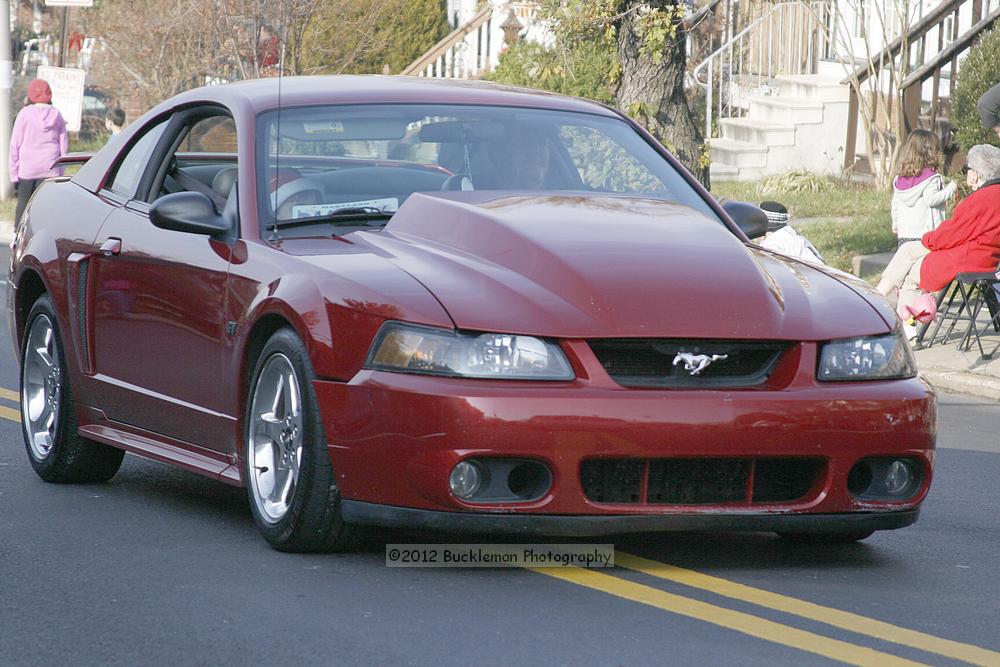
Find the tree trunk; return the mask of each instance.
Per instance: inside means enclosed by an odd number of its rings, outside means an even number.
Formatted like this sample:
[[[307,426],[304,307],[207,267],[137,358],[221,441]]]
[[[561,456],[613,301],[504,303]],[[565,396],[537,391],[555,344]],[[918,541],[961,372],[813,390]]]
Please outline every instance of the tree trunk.
[[[684,78],[686,70],[686,35],[680,21],[675,18],[676,36],[667,38],[665,47],[656,59],[651,53],[643,53],[644,40],[639,23],[642,6],[658,9],[668,8],[677,3],[666,0],[628,0],[620,3],[622,14],[616,24],[618,53],[621,70],[620,81],[615,95],[617,106],[640,123],[684,164],[706,188],[710,186],[708,166],[702,164],[704,139],[700,129],[692,116],[684,91]]]

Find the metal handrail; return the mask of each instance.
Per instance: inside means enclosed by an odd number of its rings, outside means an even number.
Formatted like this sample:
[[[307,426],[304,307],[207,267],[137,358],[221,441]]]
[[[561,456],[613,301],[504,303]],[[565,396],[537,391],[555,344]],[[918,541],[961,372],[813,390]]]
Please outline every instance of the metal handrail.
[[[757,86],[779,74],[813,73],[817,67],[821,51],[829,44],[820,44],[820,36],[826,42],[826,33],[817,29],[815,38],[811,27],[806,40],[781,40],[775,47],[774,34],[781,34],[786,22],[790,23],[798,20],[798,15],[818,29],[825,15],[823,2],[804,2],[800,0],[792,0],[777,3],[714,51],[693,69],[692,77],[697,84],[706,91],[705,137],[713,135],[713,119],[734,115],[742,110],[742,106],[725,100],[721,91],[739,89],[747,82],[738,80],[747,76],[757,78]],[[759,47],[763,42],[767,46],[752,52],[755,39]],[[717,82],[720,90],[717,99],[715,94]]]
[[[713,60],[719,57],[727,51],[732,52],[732,45],[737,42],[742,42],[742,38],[747,34],[756,30],[756,28],[778,10],[779,5],[774,5],[769,11],[756,19],[734,36],[727,42],[710,54],[699,64],[692,70],[692,75],[696,83],[704,88],[708,87],[710,79],[703,82],[698,78],[698,74],[706,69],[711,70]]]

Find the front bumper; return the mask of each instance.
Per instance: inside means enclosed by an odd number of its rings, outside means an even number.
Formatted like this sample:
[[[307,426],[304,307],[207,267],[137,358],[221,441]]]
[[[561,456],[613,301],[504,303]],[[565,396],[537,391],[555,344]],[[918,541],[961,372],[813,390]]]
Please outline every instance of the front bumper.
[[[555,524],[589,527],[569,529],[572,535],[654,530],[746,529],[804,531],[809,526],[850,522],[890,529],[913,521],[904,513],[917,508],[927,493],[932,475],[936,429],[935,390],[920,379],[869,382],[819,383],[815,380],[816,345],[802,344],[788,376],[763,388],[719,390],[631,390],[620,387],[591,364],[573,382],[555,383],[468,380],[362,370],[350,383],[319,381],[314,383],[345,508],[358,521],[414,526],[446,523],[454,529],[489,524],[489,531],[532,530],[542,534],[561,534]],[[765,457],[822,459],[823,471],[807,495],[790,502],[727,504],[602,503],[589,500],[581,480],[582,462],[602,458],[638,459],[703,458],[753,459]],[[448,476],[456,463],[466,457],[526,458],[546,463],[552,474],[552,488],[542,498],[523,503],[488,504],[459,502],[448,490]],[[860,459],[879,456],[907,457],[920,463],[921,487],[904,501],[860,501],[847,491],[848,473]],[[385,506],[377,512],[367,505]]]
[[[590,537],[633,533],[699,531],[722,531],[816,533],[855,532],[896,529],[916,523],[920,509],[865,513],[825,514],[740,514],[736,513],[689,515],[664,514],[645,515],[567,516],[430,511],[345,500],[342,504],[342,514],[346,522],[359,525],[479,534],[569,537]]]

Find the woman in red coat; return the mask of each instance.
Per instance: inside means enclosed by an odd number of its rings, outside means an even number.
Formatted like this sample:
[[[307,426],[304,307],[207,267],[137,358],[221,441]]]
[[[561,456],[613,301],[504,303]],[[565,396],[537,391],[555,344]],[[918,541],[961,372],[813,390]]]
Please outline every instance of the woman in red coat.
[[[974,191],[958,204],[951,219],[945,221],[935,230],[924,234],[920,242],[915,241],[903,244],[888,265],[877,288],[886,298],[899,289],[899,304],[913,304],[920,293],[935,292],[945,288],[958,273],[995,271],[1000,263],[1000,148],[988,145],[978,145],[969,150],[967,161],[967,182]]]
[[[958,273],[995,271],[1000,261],[1000,173],[985,174],[974,167],[970,159],[967,178],[969,183],[975,190],[957,206],[952,217],[935,230],[924,234],[921,243],[931,251],[923,260],[920,271],[920,288],[925,291],[937,291],[946,287]],[[995,152],[994,161],[996,169],[1000,172],[1000,149],[992,146],[977,146],[976,148],[988,148]]]

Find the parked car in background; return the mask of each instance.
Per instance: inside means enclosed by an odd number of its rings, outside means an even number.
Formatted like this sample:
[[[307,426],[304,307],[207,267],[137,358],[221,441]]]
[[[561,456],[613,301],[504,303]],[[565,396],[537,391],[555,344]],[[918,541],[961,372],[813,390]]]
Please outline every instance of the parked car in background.
[[[936,431],[936,394],[920,377],[894,311],[866,284],[835,270],[771,253],[751,243],[766,231],[767,217],[751,204],[716,202],[657,141],[619,112],[588,101],[497,86],[390,77],[314,77],[256,80],[192,90],[166,101],[133,123],[71,177],[42,184],[17,230],[7,284],[9,321],[21,369],[21,415],[27,453],[36,473],[50,482],[103,481],[115,475],[125,450],[244,488],[260,533],[276,548],[295,552],[347,548],[357,526],[407,526],[469,532],[582,536],[665,530],[769,530],[800,540],[851,541],[915,522],[931,483]]]
[[[114,106],[112,97],[100,89],[93,87],[87,87],[84,91],[82,102],[81,127],[79,133],[79,140],[88,141],[108,134],[105,124],[108,110]]]

